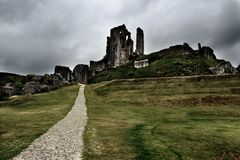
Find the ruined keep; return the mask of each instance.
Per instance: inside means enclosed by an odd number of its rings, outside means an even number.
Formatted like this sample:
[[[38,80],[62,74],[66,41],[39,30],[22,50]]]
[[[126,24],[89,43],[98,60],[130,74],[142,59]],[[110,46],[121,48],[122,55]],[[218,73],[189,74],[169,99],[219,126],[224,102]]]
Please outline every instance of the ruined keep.
[[[136,53],[140,55],[143,55],[144,53],[144,33],[142,29],[138,27],[137,29],[136,42]]]
[[[86,65],[80,64],[76,66],[73,71],[73,75],[75,82],[81,83],[83,84],[87,84],[88,82],[88,65]]]
[[[133,53],[134,47],[134,43],[132,39],[131,38],[131,34],[128,30],[124,24],[123,25],[113,28],[110,31],[110,35],[107,39],[106,54],[102,60],[98,61],[90,61],[90,69],[89,67],[90,73],[91,71],[90,77],[95,76],[97,72],[100,72],[107,69],[113,68],[127,64],[131,58],[137,55],[144,54],[144,33],[142,29],[141,28],[137,28],[137,35],[136,39],[137,39],[136,47],[136,51],[134,52]]]
[[[110,37],[107,37],[107,45],[106,49],[107,59],[107,63],[109,66],[114,68],[128,63],[129,62],[129,58],[133,53],[133,41],[131,38],[131,33],[127,30],[125,25],[122,25],[111,29],[110,33]]]

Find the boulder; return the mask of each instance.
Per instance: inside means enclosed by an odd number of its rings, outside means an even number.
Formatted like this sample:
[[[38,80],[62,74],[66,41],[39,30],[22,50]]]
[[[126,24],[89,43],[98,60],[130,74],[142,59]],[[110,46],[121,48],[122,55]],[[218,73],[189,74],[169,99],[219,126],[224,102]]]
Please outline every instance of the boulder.
[[[28,82],[24,85],[23,90],[23,92],[27,94],[27,93],[31,93],[32,94],[41,92],[42,89],[40,83],[38,82]]]
[[[6,83],[5,85],[0,87],[0,96],[1,98],[0,99],[3,99],[3,97],[9,97],[13,95],[20,93],[19,92],[16,86],[11,83]]]
[[[222,61],[218,66],[209,68],[214,74],[219,74],[217,75],[224,74],[235,74],[237,73],[237,69],[233,67],[231,63],[226,61]]]

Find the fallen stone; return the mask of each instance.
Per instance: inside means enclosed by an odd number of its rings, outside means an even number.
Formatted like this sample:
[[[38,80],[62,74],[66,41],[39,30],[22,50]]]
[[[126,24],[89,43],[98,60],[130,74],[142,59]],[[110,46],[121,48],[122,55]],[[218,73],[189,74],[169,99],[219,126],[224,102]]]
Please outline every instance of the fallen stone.
[[[30,93],[31,94],[37,93],[41,92],[42,89],[40,83],[38,82],[28,82],[24,85],[23,90],[23,92],[26,94]]]
[[[222,61],[224,62],[221,62],[218,66],[209,68],[214,74],[219,74],[217,75],[226,74],[235,74],[237,73],[237,69],[235,67],[234,68],[230,62]]]

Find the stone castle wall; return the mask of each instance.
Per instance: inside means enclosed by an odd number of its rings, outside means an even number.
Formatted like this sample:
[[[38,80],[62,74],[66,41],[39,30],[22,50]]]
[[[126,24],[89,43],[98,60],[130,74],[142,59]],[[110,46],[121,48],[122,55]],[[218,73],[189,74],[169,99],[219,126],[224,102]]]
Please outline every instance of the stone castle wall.
[[[142,29],[138,27],[137,30],[137,35],[136,40],[137,38],[136,43],[136,53],[142,55],[144,54],[144,33]]]
[[[106,49],[107,59],[108,60],[107,63],[110,67],[114,68],[119,66],[127,64],[129,62],[129,58],[133,53],[133,41],[131,38],[131,33],[127,30],[125,25],[122,25],[111,29],[110,33],[110,37],[107,37],[107,45]]]

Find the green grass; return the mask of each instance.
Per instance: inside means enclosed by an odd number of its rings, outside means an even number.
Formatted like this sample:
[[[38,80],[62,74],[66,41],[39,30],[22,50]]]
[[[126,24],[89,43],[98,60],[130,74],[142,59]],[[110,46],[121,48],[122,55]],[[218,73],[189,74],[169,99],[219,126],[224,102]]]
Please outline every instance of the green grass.
[[[240,80],[239,76],[196,76],[194,77],[164,78],[147,79],[117,80],[109,82],[104,82],[87,86],[85,91],[87,100],[88,112],[88,123],[84,135],[84,159],[102,159],[106,160],[119,159],[151,159],[155,160],[164,159],[177,159],[182,160],[199,159],[240,159]]]
[[[33,140],[37,138],[48,130],[52,126],[60,120],[65,117],[73,105],[74,102],[77,95],[79,86],[67,86],[69,87],[64,87],[57,90],[51,91],[47,93],[38,94],[21,96],[6,102],[0,102],[0,160],[8,159],[19,153],[30,144]]]
[[[143,58],[148,58],[150,63],[148,67],[137,69],[133,67],[133,62],[130,62],[129,64],[101,72],[91,79],[90,82],[93,83],[112,80],[115,79],[122,79],[137,78],[160,77],[186,76],[197,75],[208,75],[212,72],[208,69],[217,65],[222,60],[218,60],[214,59],[209,60],[200,56],[194,55],[183,55],[179,54],[173,55],[169,54],[163,55],[159,57],[153,53],[154,54],[146,55],[142,55],[144,56],[139,58],[141,59],[145,59]]]

